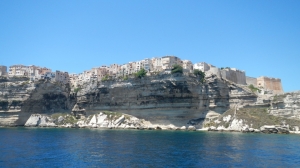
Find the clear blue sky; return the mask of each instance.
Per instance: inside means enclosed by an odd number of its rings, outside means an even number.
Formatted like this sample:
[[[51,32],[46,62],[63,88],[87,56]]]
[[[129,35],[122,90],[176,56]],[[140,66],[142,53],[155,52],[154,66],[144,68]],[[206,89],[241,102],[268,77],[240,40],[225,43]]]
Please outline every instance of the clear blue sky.
[[[121,0],[117,1],[101,0],[79,0],[48,1],[34,0],[0,0],[0,64],[8,66],[15,64],[46,66],[52,69],[78,73],[98,66],[116,63],[122,64],[130,61],[134,61],[157,56],[173,55],[190,60],[194,63],[203,61],[219,67],[234,67],[246,71],[246,75],[254,77],[265,76],[281,78],[285,91],[300,90],[300,1],[266,0],[262,1],[256,0],[219,1],[207,0]]]

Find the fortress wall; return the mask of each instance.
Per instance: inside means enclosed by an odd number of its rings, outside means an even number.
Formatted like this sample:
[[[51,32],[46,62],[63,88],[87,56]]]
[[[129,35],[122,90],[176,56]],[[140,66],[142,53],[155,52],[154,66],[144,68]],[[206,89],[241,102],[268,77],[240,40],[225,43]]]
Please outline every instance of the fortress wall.
[[[210,69],[206,72],[204,72],[208,75],[207,76],[211,74],[215,74],[218,78],[221,78],[221,73],[219,68],[215,67],[210,67]]]
[[[235,83],[240,84],[246,85],[246,79],[245,72],[237,70],[226,69],[222,69],[224,70],[221,70],[221,74],[222,78],[229,80]]]
[[[237,79],[237,83],[240,84],[246,85],[246,79],[245,72],[244,71],[240,71],[239,70],[235,71],[236,73]]]
[[[250,77],[246,76],[246,83],[247,85],[251,85],[251,84],[255,87],[257,87],[257,78]]]
[[[263,88],[268,90],[272,90],[274,94],[279,94],[284,93],[283,90],[281,82],[281,79],[275,78],[273,78],[265,77],[264,76],[262,77],[257,78],[257,86],[259,86]]]
[[[230,74],[229,76],[229,71],[223,69],[222,71],[221,69],[221,77],[228,80],[232,81],[232,79],[229,78]],[[234,82],[235,81],[233,81],[233,82]]]

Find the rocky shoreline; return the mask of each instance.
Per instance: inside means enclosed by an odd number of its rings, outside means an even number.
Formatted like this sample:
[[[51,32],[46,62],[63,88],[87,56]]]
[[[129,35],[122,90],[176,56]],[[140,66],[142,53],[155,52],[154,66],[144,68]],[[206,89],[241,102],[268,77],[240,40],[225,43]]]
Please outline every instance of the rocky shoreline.
[[[201,129],[197,129],[194,127],[193,126],[189,128],[188,126],[188,128],[184,126],[182,127],[169,127],[165,126],[147,127],[133,127],[129,128],[113,127],[100,127],[84,126],[74,125],[69,124],[65,125],[59,125],[35,126],[19,126],[15,125],[7,126],[0,126],[0,128],[17,127],[22,127],[49,128],[63,128],[82,129],[104,129],[102,130],[109,129],[116,129],[120,130],[122,129],[141,130],[153,130],[172,131],[192,131],[199,132],[197,131],[214,132],[231,132],[250,133],[254,133],[273,134],[299,134],[300,136],[300,131],[291,131],[281,132],[277,130],[267,130],[269,131],[264,130],[264,131],[257,129],[252,129],[254,130],[249,129],[249,131],[243,131],[224,129],[220,130],[216,129],[206,128]]]
[[[69,114],[65,115],[57,115],[49,116],[38,114],[32,114],[24,126],[25,127],[53,128],[74,128],[97,129],[125,129],[148,130],[160,130],[183,131],[197,131],[220,132],[231,132],[254,133],[277,134],[300,134],[300,131],[291,131],[288,126],[280,125],[265,125],[257,129],[253,128],[245,127],[239,130],[236,129],[226,128],[222,126],[216,127],[212,126],[199,129],[192,125],[177,127],[171,124],[169,125],[163,125],[153,124],[150,122],[143,119],[139,119],[133,116],[127,114],[112,112],[100,112],[100,113],[81,118],[76,120],[74,116]],[[16,125],[6,126],[9,127],[17,127]]]

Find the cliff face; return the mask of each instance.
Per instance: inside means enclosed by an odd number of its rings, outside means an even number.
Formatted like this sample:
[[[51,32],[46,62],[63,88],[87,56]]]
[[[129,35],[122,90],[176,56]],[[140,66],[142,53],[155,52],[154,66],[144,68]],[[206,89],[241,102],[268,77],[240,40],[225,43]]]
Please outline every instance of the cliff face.
[[[217,117],[229,109],[236,106],[237,104],[242,105],[252,104],[256,101],[257,97],[246,88],[212,76],[207,77],[204,84],[200,83],[197,77],[176,74],[174,75],[167,75],[146,77],[141,79],[116,80],[101,82],[93,82],[84,84],[77,94],[70,91],[69,85],[66,85],[44,81],[35,82],[21,81],[0,81],[0,102],[8,101],[7,107],[0,109],[0,125],[24,125],[31,114],[39,113],[41,114],[70,113],[73,106],[76,102],[82,107],[86,109],[87,115],[98,114],[100,110],[115,111],[135,116],[141,119],[144,119],[154,124],[160,124],[167,125],[172,124],[179,127],[189,124],[194,125],[201,128],[206,121]]]
[[[293,92],[287,93],[280,95],[275,95],[273,98],[272,96],[271,106],[269,110],[270,114],[277,116],[289,118],[300,119],[300,91],[296,92]]]
[[[132,79],[124,81],[106,81],[98,85],[92,84],[85,85],[82,90],[79,91],[77,97],[77,101],[89,112],[104,110],[116,111],[132,115],[149,121],[155,124],[172,124],[176,126],[182,126],[188,123],[202,127],[202,124],[205,118],[216,116],[223,113],[236,103],[252,103],[256,101],[256,96],[236,85],[227,82],[213,76],[208,77],[205,84],[200,83],[196,77],[190,77],[177,74],[173,75],[167,75],[150,77],[146,77],[142,79]]]
[[[218,119],[214,119],[206,123],[206,127],[213,127],[218,130],[232,130],[236,131],[245,130],[252,128],[262,130],[262,127],[267,128],[274,129],[280,132],[277,128],[284,127],[288,130],[298,132],[300,127],[300,92],[292,92],[274,96],[270,97],[266,103],[259,98],[255,105],[246,106],[242,106],[238,103],[236,107],[230,109],[221,115],[220,115]],[[260,104],[256,104],[259,102],[261,102]]]
[[[27,100],[30,96],[31,92],[35,89],[34,85],[30,84],[29,83],[26,78],[15,78],[9,80],[5,79],[1,79],[0,82],[0,125],[15,125],[16,120],[18,120],[20,111],[23,104],[25,100]]]
[[[11,79],[0,82],[0,125],[23,125],[32,113],[44,113],[67,112],[70,107],[69,103],[71,102],[69,96],[69,89],[67,85],[62,85],[57,83],[53,83],[45,81],[32,82],[27,79],[23,78],[18,78],[14,79]]]

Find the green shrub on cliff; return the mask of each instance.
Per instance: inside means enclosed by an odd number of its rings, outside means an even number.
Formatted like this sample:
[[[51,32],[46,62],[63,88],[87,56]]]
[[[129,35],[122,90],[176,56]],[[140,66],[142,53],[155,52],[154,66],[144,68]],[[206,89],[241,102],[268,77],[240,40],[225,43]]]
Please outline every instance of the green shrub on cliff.
[[[76,93],[81,90],[80,86],[79,88],[75,88],[74,91]]]
[[[194,73],[194,75],[200,78],[201,79],[199,79],[202,84],[205,80],[205,73],[200,70],[196,69],[195,69],[193,73]]]
[[[109,76],[107,75],[105,75],[101,80],[101,81],[105,81],[109,80]]]
[[[21,83],[22,86],[26,85],[30,83],[30,81],[26,81]]]
[[[128,80],[128,76],[127,75],[122,79],[124,80]]]
[[[177,65],[173,65],[173,67],[171,71],[172,74],[177,73],[181,73],[182,74],[183,73],[183,69],[182,66],[175,64]]]
[[[259,89],[255,87],[251,84],[249,85],[249,89],[253,92],[259,91],[260,93],[260,89]]]
[[[145,75],[146,77],[147,71],[143,68],[135,74],[135,77],[140,78],[144,77]]]

